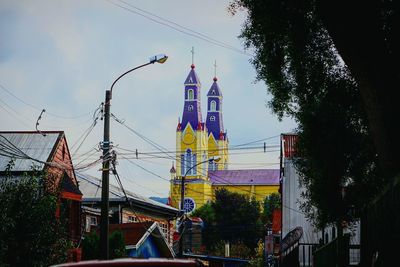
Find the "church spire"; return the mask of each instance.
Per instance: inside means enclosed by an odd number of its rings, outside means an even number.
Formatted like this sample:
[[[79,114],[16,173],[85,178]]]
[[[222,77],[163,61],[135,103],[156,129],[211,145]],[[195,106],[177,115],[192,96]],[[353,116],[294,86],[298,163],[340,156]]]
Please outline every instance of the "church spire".
[[[184,83],[184,99],[185,99],[183,112],[181,126],[182,131],[186,128],[187,124],[191,125],[192,129],[196,130],[202,123],[201,104],[201,98],[200,94],[201,84],[199,79],[195,71],[194,58],[194,49],[193,46],[191,51],[192,55],[192,62],[191,69]]]
[[[206,126],[210,136],[211,132],[216,140],[220,139],[221,135],[224,131],[223,125],[222,110],[222,101],[223,97],[220,89],[217,82],[216,71],[217,66],[215,60],[214,67],[214,74],[213,83],[207,94],[208,101],[207,102],[207,111]]]

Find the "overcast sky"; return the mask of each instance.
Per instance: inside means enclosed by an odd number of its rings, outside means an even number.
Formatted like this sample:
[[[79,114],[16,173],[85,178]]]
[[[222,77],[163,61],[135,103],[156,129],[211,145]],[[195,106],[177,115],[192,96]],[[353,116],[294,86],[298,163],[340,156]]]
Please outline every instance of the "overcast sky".
[[[191,47],[195,47],[194,61],[201,84],[203,119],[206,115],[206,94],[212,83],[215,60],[218,82],[223,94],[223,117],[231,147],[246,143],[242,148],[262,146],[264,141],[253,142],[267,138],[267,153],[261,149],[231,150],[229,169],[278,168],[278,152],[279,134],[292,131],[296,126],[292,120],[284,119],[281,123],[265,104],[270,98],[263,82],[254,83],[256,74],[253,67],[249,62],[251,51],[244,53],[242,40],[238,39],[245,14],[241,12],[232,17],[226,9],[230,1],[126,0],[11,1],[0,0],[0,130],[35,130],[35,125],[42,109],[47,109],[39,122],[38,130],[64,130],[76,166],[85,166],[97,159],[101,153],[95,150],[103,135],[103,121],[99,121],[89,133],[90,126],[93,122],[93,113],[104,99],[105,91],[119,75],[131,68],[146,63],[151,56],[162,53],[169,55],[167,63],[150,65],[135,71],[122,78],[114,87],[111,112],[121,119],[131,130],[115,121],[111,122],[111,139],[119,152],[118,169],[125,187],[134,192],[147,196],[167,196],[169,192],[169,170],[172,164],[171,154],[160,154],[156,148],[136,135],[133,131],[170,151],[175,151],[175,134],[178,118],[182,116],[184,80],[189,72],[192,61]],[[100,164],[96,164],[90,168],[79,170],[101,178]],[[140,153],[152,152],[152,156],[139,154],[139,159],[123,153],[136,150]]]

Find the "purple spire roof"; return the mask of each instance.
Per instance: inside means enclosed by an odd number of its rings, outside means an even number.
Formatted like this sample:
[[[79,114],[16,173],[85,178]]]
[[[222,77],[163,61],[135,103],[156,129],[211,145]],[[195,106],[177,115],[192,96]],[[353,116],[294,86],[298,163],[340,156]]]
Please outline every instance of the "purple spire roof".
[[[226,139],[226,136],[221,136],[221,133],[224,134],[223,120],[222,113],[222,94],[220,89],[217,83],[217,79],[215,76],[213,80],[214,81],[207,95],[208,101],[208,105],[206,122],[206,126],[208,130],[209,135],[212,133],[215,139],[218,140],[222,138]]]
[[[188,122],[194,130],[197,130],[199,123],[202,123],[201,104],[200,105],[201,93],[200,95],[201,84],[199,79],[194,69],[195,67],[192,63],[191,69],[185,81],[184,98],[185,99],[183,113],[182,118],[181,129],[184,130],[187,126]]]
[[[279,180],[280,176],[279,169],[254,169],[250,170],[227,170],[209,171],[209,177],[211,182],[216,185],[279,185]]]
[[[213,80],[214,81],[212,85],[207,94],[207,96],[221,96],[222,98],[222,93],[219,87],[217,82],[217,78],[215,76]]]
[[[195,69],[195,67],[193,63],[191,66],[191,70],[188,75],[184,83],[184,85],[193,84],[198,85],[202,84],[200,82],[200,80],[197,75],[194,69]]]

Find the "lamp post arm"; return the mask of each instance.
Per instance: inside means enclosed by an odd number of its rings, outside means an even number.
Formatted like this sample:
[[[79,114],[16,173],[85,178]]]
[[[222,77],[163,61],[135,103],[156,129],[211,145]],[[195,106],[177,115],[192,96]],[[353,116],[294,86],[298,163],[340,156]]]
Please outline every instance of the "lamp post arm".
[[[120,75],[112,84],[110,88],[111,93],[112,91],[112,90],[117,81],[121,79],[122,77],[131,72],[142,67],[146,66],[150,64],[154,64],[155,62],[156,61],[151,61],[147,63],[146,63],[131,69]]]

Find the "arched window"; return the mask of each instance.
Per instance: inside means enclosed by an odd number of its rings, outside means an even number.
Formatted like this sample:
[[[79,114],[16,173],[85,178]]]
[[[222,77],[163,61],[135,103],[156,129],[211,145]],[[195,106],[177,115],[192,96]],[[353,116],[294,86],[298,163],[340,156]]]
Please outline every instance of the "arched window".
[[[194,90],[193,89],[189,89],[188,92],[188,100],[193,100],[194,98]]]
[[[196,167],[192,167],[196,164],[196,154],[192,154],[192,151],[189,149],[187,149],[185,154],[181,156],[181,160],[182,160],[181,164],[182,168],[181,167],[182,175],[196,175],[197,171],[196,172]]]
[[[216,117],[215,119],[215,116],[211,116],[210,119],[210,121],[215,121]]]
[[[193,105],[189,105],[188,107],[188,111],[193,111]]]
[[[216,101],[214,100],[213,99],[210,103],[210,111],[216,111]]]
[[[217,163],[212,161],[209,161],[209,171],[214,171],[218,170],[217,167]]]

